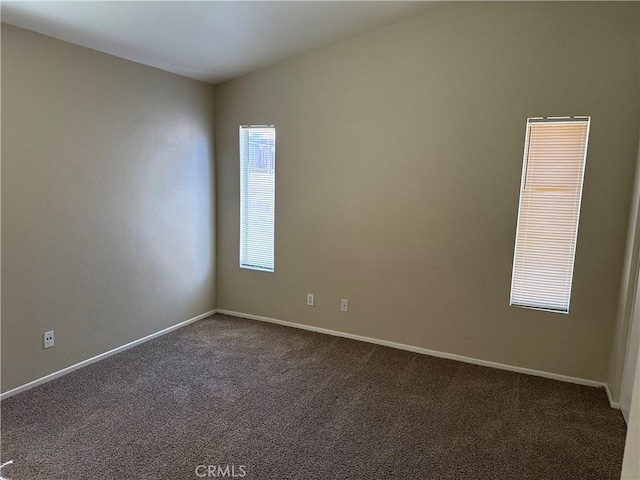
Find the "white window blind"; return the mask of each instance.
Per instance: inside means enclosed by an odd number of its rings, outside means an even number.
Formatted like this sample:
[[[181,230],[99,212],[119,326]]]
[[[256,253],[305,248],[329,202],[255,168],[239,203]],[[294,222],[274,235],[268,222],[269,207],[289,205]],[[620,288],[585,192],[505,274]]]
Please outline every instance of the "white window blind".
[[[527,121],[525,148],[513,268],[510,304],[518,306],[568,314],[573,276],[575,252],[590,122],[589,116],[568,118],[532,118]]]
[[[274,228],[275,198],[275,126],[240,126],[240,267],[250,269],[274,272]]]

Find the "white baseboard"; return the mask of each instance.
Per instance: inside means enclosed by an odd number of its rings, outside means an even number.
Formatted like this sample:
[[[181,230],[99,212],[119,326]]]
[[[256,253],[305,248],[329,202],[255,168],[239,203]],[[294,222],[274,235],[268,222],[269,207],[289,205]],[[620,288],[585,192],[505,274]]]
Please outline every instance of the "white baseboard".
[[[0,394],[0,401],[17,394],[52,380],[99,361],[165,334],[212,315],[217,311],[211,310],[190,319],[164,329],[98,355],[85,360],[40,378]]]
[[[618,409],[620,409],[620,405],[619,402],[614,402],[612,398],[612,397],[608,384],[605,383],[604,386],[607,396],[608,400],[610,404],[611,408]]]
[[[399,343],[307,325],[255,315],[221,309],[215,309],[131,342],[55,372],[0,394],[0,401],[17,394],[60,377],[83,367],[104,359],[180,328],[217,313],[232,316],[276,324],[365,342],[447,359],[541,377],[588,386],[604,388],[611,407],[617,409],[621,408],[618,402],[613,402],[610,390],[607,383],[574,377],[493,362]]]
[[[347,333],[314,326],[301,324],[255,315],[221,309],[217,309],[216,313],[242,318],[261,321],[345,338],[381,345],[422,354],[488,367],[536,376],[577,384],[594,387],[605,388],[607,392],[611,406],[615,408],[617,404],[611,401],[610,393],[607,385],[603,382],[569,376],[509,365],[429,349]]]

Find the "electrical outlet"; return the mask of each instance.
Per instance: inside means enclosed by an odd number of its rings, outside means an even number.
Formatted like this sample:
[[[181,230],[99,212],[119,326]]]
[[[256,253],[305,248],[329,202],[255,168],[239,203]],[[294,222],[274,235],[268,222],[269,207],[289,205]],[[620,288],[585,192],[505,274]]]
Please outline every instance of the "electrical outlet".
[[[49,331],[44,333],[44,349],[49,348],[54,346],[54,331]]]
[[[307,300],[306,302],[308,306],[313,306],[314,304],[314,294],[310,293],[308,293],[307,296]]]
[[[341,311],[346,312],[348,311],[348,300],[346,299],[341,299],[341,303],[340,308]]]

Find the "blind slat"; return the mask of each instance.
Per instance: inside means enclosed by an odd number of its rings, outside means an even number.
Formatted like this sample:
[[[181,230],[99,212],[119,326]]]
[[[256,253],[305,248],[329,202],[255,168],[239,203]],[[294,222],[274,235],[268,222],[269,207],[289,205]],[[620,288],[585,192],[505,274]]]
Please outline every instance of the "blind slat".
[[[275,198],[275,126],[240,126],[240,267],[271,272],[274,272],[274,230]]]
[[[510,304],[525,307],[564,313],[568,313],[569,309],[582,190],[590,121],[589,117],[558,122],[544,122],[528,119],[515,247]]]

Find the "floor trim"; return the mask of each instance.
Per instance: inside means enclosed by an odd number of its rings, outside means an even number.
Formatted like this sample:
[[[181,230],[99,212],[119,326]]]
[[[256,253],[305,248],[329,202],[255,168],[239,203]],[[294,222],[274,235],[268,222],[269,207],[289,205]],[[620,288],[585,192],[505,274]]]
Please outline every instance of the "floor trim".
[[[610,406],[615,409],[620,409],[620,405],[619,402],[614,402],[609,388],[608,384],[605,383],[604,386],[607,396]]]
[[[65,375],[83,367],[104,359],[185,326],[210,316],[216,313],[270,323],[320,333],[351,339],[437,357],[494,368],[588,386],[604,388],[611,408],[620,409],[619,403],[613,401],[609,387],[606,383],[531,369],[492,362],[445,352],[358,335],[314,326],[301,324],[267,317],[244,313],[221,309],[214,309],[182,322],[80,362],[0,394],[0,401]]]
[[[215,309],[197,316],[131,342],[80,362],[15,388],[0,394],[0,401],[27,390],[55,379],[96,362],[104,359],[160,336],[217,313]]]
[[[286,326],[365,342],[399,349],[432,356],[442,358],[520,373],[552,379],[587,386],[605,388],[608,396],[610,405],[614,408],[620,408],[617,403],[612,402],[608,386],[603,382],[596,381],[520,367],[503,364],[424,348],[343,332],[266,317],[221,309],[217,309],[216,313]]]

